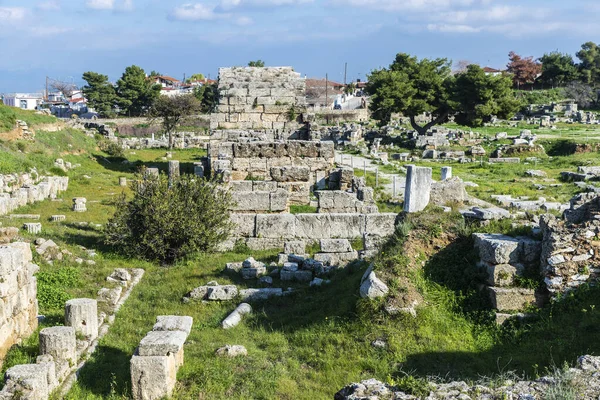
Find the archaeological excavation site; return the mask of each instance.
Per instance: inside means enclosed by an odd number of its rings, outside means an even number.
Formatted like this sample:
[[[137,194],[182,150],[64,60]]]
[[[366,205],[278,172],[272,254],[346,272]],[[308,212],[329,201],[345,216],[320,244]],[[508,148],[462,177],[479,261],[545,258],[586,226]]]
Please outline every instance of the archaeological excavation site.
[[[397,109],[398,99],[386,103],[386,70],[374,71],[368,84],[344,88],[343,106],[327,105],[335,86],[326,81],[323,94],[326,106],[318,106],[315,82],[291,67],[221,67],[217,80],[193,94],[161,95],[139,115],[58,118],[47,112],[0,106],[0,400],[97,399],[333,399],[338,400],[451,399],[599,399],[600,393],[600,132],[597,113],[579,110],[576,101],[566,96],[538,105],[512,95],[511,79],[504,75],[487,75],[477,66],[452,76],[440,66],[436,73],[460,87],[488,84],[510,97],[475,100],[490,107],[492,115],[479,115],[454,92],[455,102],[436,109]],[[400,53],[392,65],[400,71],[403,63],[425,68],[416,60]],[[418,92],[427,86],[406,72],[415,86],[414,104],[425,101]],[[208,110],[200,107],[210,89],[213,103]]]

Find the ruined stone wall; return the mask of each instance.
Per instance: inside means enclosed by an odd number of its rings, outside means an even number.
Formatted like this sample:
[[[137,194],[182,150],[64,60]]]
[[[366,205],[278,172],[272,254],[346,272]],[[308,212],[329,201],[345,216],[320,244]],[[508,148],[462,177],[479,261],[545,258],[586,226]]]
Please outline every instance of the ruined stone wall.
[[[239,241],[246,243],[251,249],[256,250],[279,248],[283,247],[284,242],[296,239],[311,241],[323,239],[360,239],[372,241],[377,238],[386,238],[394,233],[397,214],[393,213],[376,213],[370,214],[350,213],[276,214],[256,214],[240,213],[231,215],[232,220],[236,225],[232,237],[221,246],[223,250],[230,249]]]
[[[292,67],[233,67],[219,69],[219,91],[220,99],[217,112],[211,116],[211,129],[259,129],[292,130],[298,127],[298,117],[306,110],[305,81]]]
[[[59,177],[55,176],[43,177],[38,177],[31,174],[11,174],[9,175],[0,175],[0,215],[5,215],[20,207],[50,198],[56,198],[59,193],[68,189],[68,177]]]
[[[38,271],[38,266],[32,263],[32,253],[29,243],[14,243],[7,245],[0,246],[0,365],[11,346],[32,334],[37,328],[38,321],[37,286],[36,278],[32,275]]]
[[[542,270],[548,290],[554,294],[565,292],[588,282],[596,281],[600,275],[600,206],[600,196],[596,193],[585,193],[577,196],[571,200],[570,209],[565,212],[565,220],[558,220],[550,215],[543,216],[540,221],[543,237],[542,253],[541,258]]]

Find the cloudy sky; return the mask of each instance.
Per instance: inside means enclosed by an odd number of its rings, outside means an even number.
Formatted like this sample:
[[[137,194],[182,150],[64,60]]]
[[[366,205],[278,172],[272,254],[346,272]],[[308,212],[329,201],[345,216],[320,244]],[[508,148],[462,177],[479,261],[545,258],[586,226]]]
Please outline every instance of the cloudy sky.
[[[499,68],[506,64],[508,51],[539,57],[549,51],[557,50],[574,54],[583,42],[600,42],[600,25],[596,21],[600,11],[598,0],[263,0],[0,0],[0,92],[41,91],[46,76],[73,81],[81,86],[81,74],[89,70],[106,74],[113,80],[118,79],[126,66],[133,64],[178,78],[200,72],[215,77],[220,66],[245,65],[249,60],[262,59],[272,66],[291,65],[298,71],[311,77],[320,77],[328,73],[331,80],[343,81],[344,62],[348,62],[348,79],[364,78],[372,69],[390,64],[397,52],[406,52],[422,57],[446,57],[455,61],[464,60]]]

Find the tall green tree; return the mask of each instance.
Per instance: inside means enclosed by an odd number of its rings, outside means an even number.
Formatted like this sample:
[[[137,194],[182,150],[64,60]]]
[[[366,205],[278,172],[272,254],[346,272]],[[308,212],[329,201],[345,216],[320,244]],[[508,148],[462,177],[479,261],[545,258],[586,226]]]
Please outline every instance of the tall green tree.
[[[492,115],[505,119],[511,118],[520,108],[520,101],[515,98],[512,88],[512,79],[506,75],[501,75],[495,76],[486,74],[480,66],[472,64],[467,67],[466,71],[457,75],[454,84],[454,92],[452,95],[456,108],[455,121],[461,125],[472,126],[481,126],[484,122],[488,122]]]
[[[511,89],[511,79],[507,76],[496,76],[486,75],[478,65],[469,65],[465,72],[451,75],[450,64],[446,59],[422,60],[400,53],[389,68],[377,70],[370,74],[366,90],[371,96],[370,108],[375,119],[379,120],[381,124],[387,124],[394,113],[401,113],[410,120],[412,127],[421,135],[426,134],[431,127],[444,122],[453,114],[460,123],[470,126],[478,126],[489,120],[492,115],[507,118],[519,109],[519,101],[515,99]],[[428,115],[429,121],[421,125],[416,121],[419,115]]]
[[[218,87],[216,84],[204,84],[206,85],[199,86],[195,88],[193,93],[196,98],[201,102],[200,111],[206,114],[213,112],[215,108],[218,103],[219,98]]]
[[[581,50],[576,53],[577,58],[580,60],[579,69],[582,82],[588,84],[595,86],[600,84],[600,47],[593,42],[586,42],[581,46]]]
[[[200,102],[193,94],[184,94],[186,95],[172,96],[160,96],[154,103],[151,110],[152,116],[162,119],[162,124],[165,131],[169,137],[169,149],[173,148],[173,134],[181,122],[184,117],[189,116],[198,112],[200,108]]]
[[[136,116],[144,115],[150,108],[154,102],[160,95],[160,85],[154,84],[151,80],[147,78],[143,69],[137,66],[133,65],[127,68],[121,78],[117,82],[117,87],[118,103],[125,115]]]
[[[83,93],[89,104],[101,117],[110,117],[114,115],[114,108],[117,98],[116,92],[114,86],[108,81],[108,76],[89,71],[83,74],[83,79],[88,83],[82,89]]]
[[[554,52],[544,54],[539,60],[542,65],[542,71],[541,80],[546,84],[554,86],[563,86],[572,81],[577,79],[578,71],[577,67],[571,55],[565,53],[565,54],[556,51]]]
[[[433,60],[425,59],[420,60],[405,53],[399,53],[389,68],[374,71],[369,75],[366,90],[371,96],[370,105],[374,118],[385,124],[389,122],[393,113],[401,113],[410,119],[411,126],[420,134],[424,134],[433,126],[445,122],[453,110],[453,106],[450,96],[453,79],[451,72],[451,63],[446,59],[437,59]],[[417,116],[425,113],[430,116],[429,121],[421,126],[417,122]]]
[[[259,59],[259,60],[252,61],[248,62],[248,66],[251,67],[263,67],[265,66],[265,62],[264,61]]]
[[[206,78],[205,77],[202,73],[192,74],[187,80],[186,78],[186,82],[202,81]]]

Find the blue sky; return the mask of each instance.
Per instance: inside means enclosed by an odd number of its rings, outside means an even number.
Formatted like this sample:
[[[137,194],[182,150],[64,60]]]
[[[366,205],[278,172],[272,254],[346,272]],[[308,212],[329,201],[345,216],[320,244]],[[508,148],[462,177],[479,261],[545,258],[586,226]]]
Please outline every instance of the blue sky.
[[[364,78],[373,68],[389,65],[397,52],[407,52],[422,57],[446,57],[455,61],[466,60],[498,68],[505,67],[508,51],[538,57],[553,49],[574,54],[585,41],[600,42],[599,1],[582,0],[218,0],[0,0],[0,92],[41,91],[46,76],[73,81],[80,86],[82,73],[89,70],[106,74],[113,80],[117,80],[127,65],[138,64],[148,72],[154,70],[181,79],[184,74],[203,73],[214,78],[220,66],[245,65],[249,60],[262,59],[270,66],[292,65],[297,71],[312,77],[323,77],[327,72],[332,80],[343,81],[344,62],[348,62],[348,79]]]

